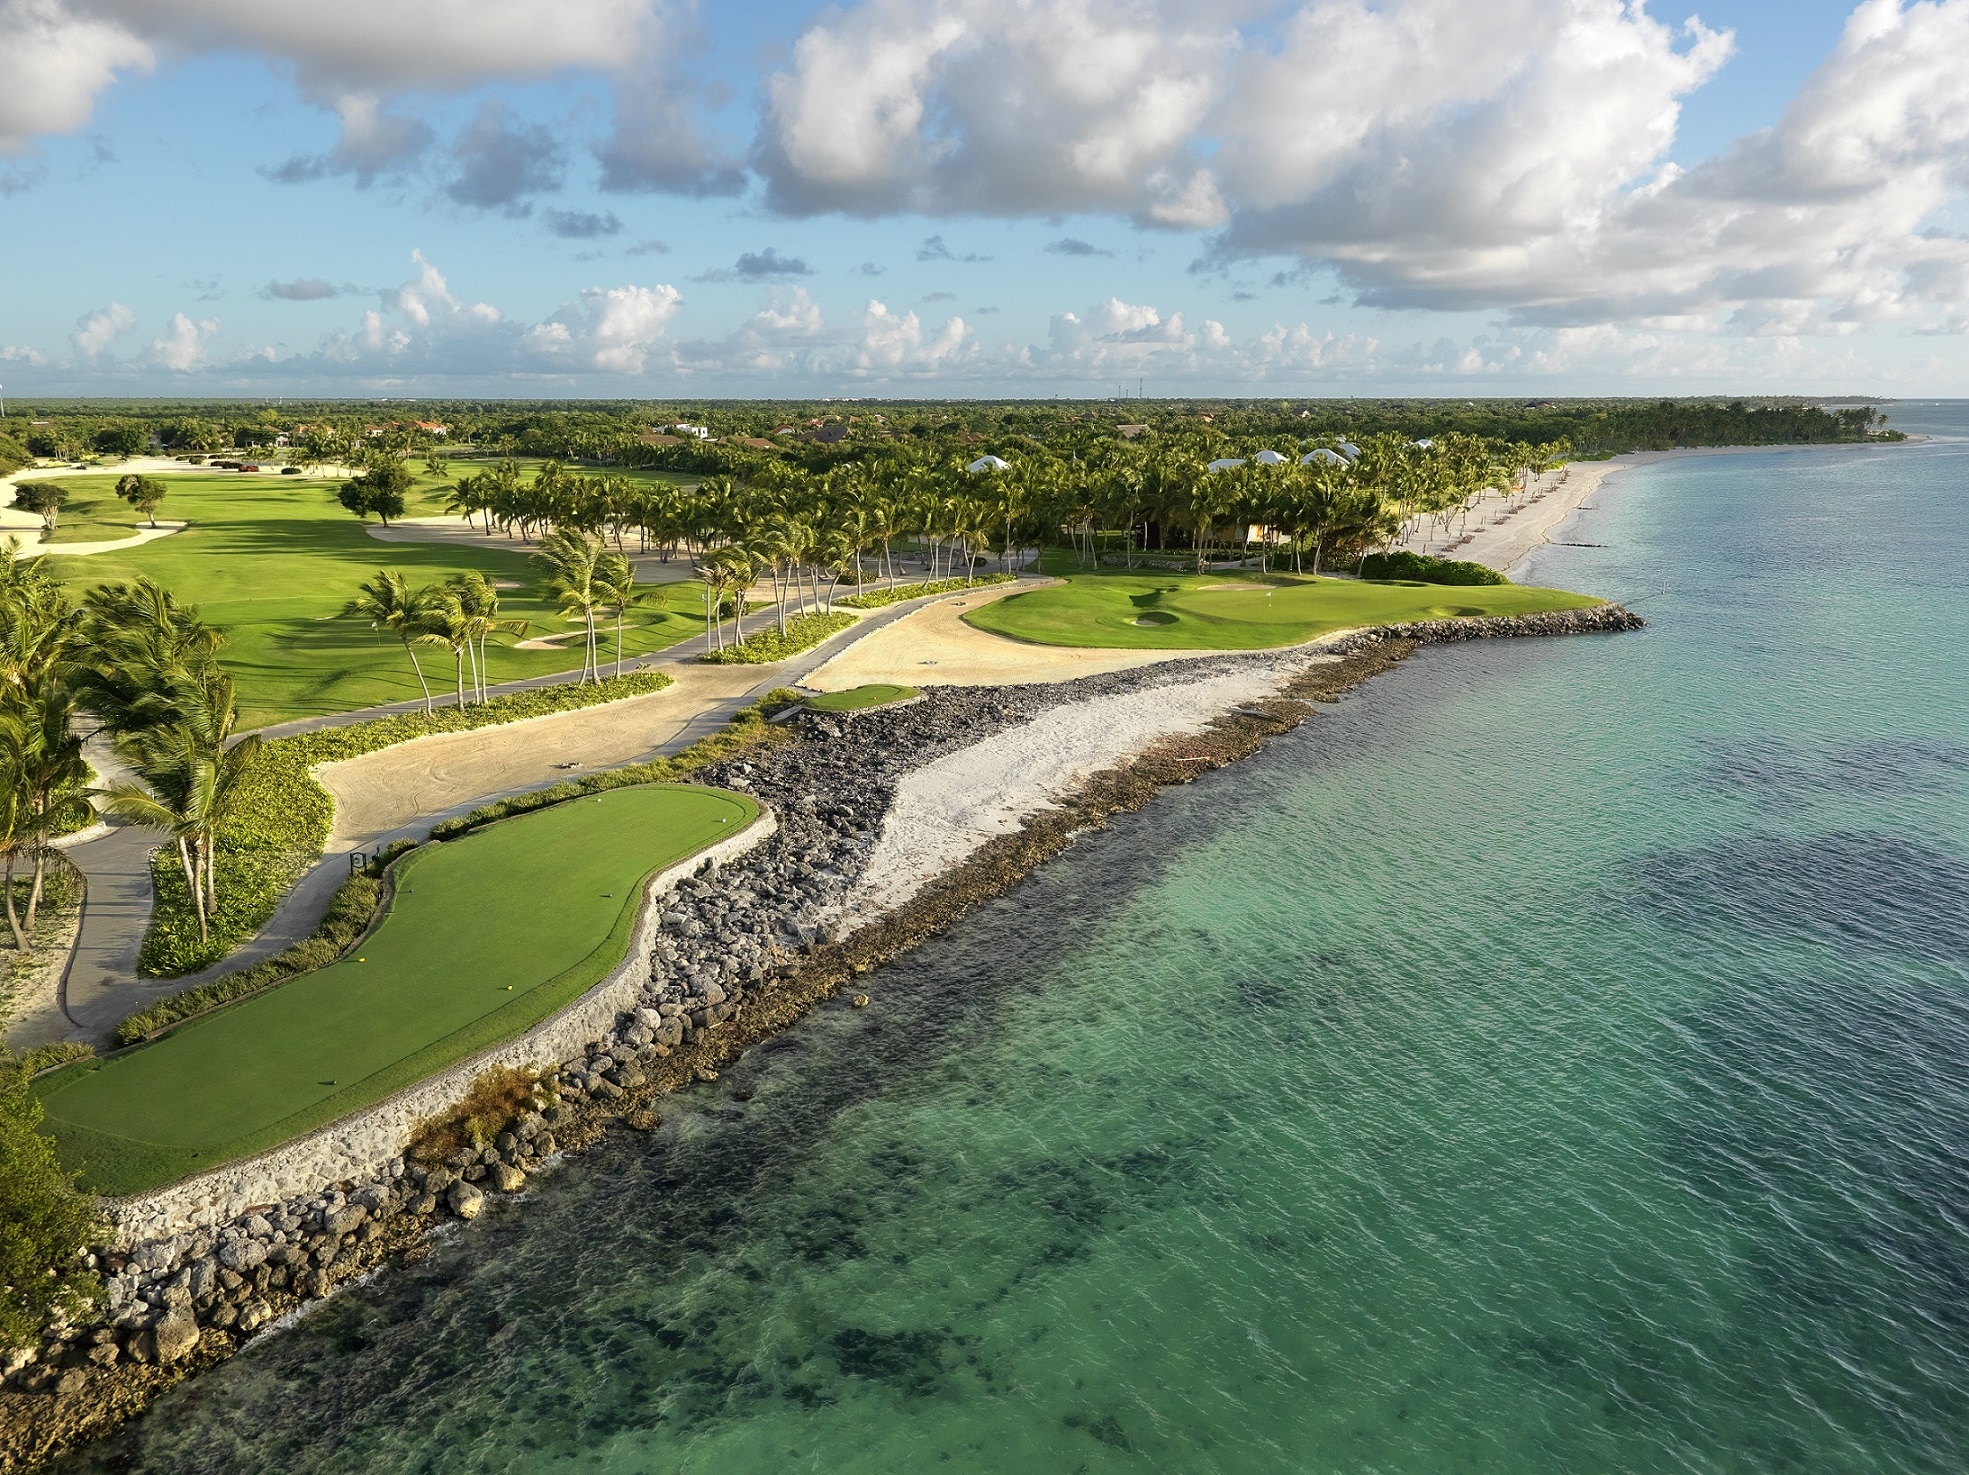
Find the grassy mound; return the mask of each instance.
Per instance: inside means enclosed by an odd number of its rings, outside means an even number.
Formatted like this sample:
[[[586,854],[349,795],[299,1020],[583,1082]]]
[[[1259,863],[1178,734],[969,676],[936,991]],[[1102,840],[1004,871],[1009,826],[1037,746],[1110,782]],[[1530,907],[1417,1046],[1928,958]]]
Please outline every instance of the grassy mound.
[[[813,710],[829,712],[857,711],[907,700],[919,694],[916,688],[886,683],[874,683],[836,692],[820,694],[806,698],[806,706]]]
[[[1410,621],[1471,616],[1509,616],[1597,605],[1603,601],[1564,591],[1508,585],[1459,587],[1451,605],[1441,584],[1244,573],[1205,575],[1106,570],[1068,574],[1064,583],[1019,594],[966,611],[963,618],[976,628],[1036,644],[1125,649],[1260,649],[1291,645],[1337,630]]]
[[[647,877],[743,827],[760,809],[745,796],[695,786],[618,789],[485,827],[458,840],[415,850],[397,867],[395,896],[378,928],[344,960],[191,1022],[149,1045],[48,1075],[36,1085],[65,1166],[82,1171],[87,1186],[108,1194],[140,1191],[268,1148],[361,1108],[530,1028],[600,981],[625,955]]]

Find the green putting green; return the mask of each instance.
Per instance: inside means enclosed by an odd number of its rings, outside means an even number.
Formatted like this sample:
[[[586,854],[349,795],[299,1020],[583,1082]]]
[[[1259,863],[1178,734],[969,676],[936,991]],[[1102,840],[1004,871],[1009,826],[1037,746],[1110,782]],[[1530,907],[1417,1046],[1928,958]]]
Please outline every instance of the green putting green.
[[[528,1029],[599,982],[625,956],[646,878],[742,828],[759,814],[759,805],[741,795],[696,786],[666,785],[622,789],[578,799],[413,851],[396,867],[393,903],[375,932],[346,959],[183,1026],[155,1043],[52,1074],[37,1087],[62,1160],[98,1192],[139,1192],[268,1148],[359,1109]]]
[[[811,709],[830,712],[843,712],[861,710],[907,700],[919,694],[916,688],[886,683],[874,683],[836,692],[820,694],[806,698],[806,705]]]
[[[384,568],[401,571],[413,587],[475,569],[508,588],[502,591],[502,616],[528,620],[528,637],[562,636],[558,649],[518,649],[512,633],[495,634],[489,649],[489,678],[493,683],[575,669],[581,662],[579,625],[558,614],[544,598],[544,574],[516,538],[508,549],[380,541],[335,501],[337,483],[316,479],[217,472],[163,476],[169,492],[159,519],[191,521],[191,527],[135,548],[74,558],[49,553],[50,568],[75,585],[130,580],[143,573],[167,586],[229,634],[223,662],[238,682],[243,727],[414,699],[421,693],[401,643],[339,613],[362,583]],[[669,647],[703,630],[701,586],[694,581],[654,585],[658,602],[627,614],[624,650],[631,656]],[[93,538],[123,538],[137,530],[138,518],[114,493],[115,474],[59,477],[71,490],[60,531]],[[444,701],[456,688],[450,651],[426,646],[417,655],[435,698]],[[604,619],[598,632],[605,666],[616,650],[613,622]],[[434,514],[441,502],[411,509]]]
[[[1163,572],[1104,571],[1066,574],[1066,582],[983,604],[962,616],[973,627],[1030,643],[1082,647],[1150,649],[1259,649],[1297,644],[1335,630],[1412,621],[1484,615],[1515,615],[1593,606],[1603,601],[1565,591],[1512,585],[1451,587],[1402,581],[1374,581],[1279,574],[1175,574]]]

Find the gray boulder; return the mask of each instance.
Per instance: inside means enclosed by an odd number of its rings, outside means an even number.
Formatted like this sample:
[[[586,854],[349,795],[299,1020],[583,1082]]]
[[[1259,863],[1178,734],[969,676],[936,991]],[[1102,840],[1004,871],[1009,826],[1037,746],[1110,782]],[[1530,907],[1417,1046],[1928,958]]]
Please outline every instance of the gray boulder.
[[[152,1349],[157,1362],[168,1365],[190,1354],[196,1347],[200,1339],[200,1328],[187,1307],[176,1307],[160,1319],[153,1329]]]
[[[453,1212],[463,1219],[474,1219],[484,1207],[484,1194],[474,1185],[467,1182],[453,1183],[447,1195],[447,1201]]]

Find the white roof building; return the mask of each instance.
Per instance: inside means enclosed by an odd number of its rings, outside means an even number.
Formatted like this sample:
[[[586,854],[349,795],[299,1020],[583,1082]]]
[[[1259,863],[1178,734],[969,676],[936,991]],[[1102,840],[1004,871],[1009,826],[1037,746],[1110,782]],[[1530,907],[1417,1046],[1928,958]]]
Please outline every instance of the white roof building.
[[[996,472],[1012,469],[1008,461],[994,455],[987,454],[971,462],[966,468],[967,472],[974,473],[987,471]]]
[[[1207,463],[1206,471],[1216,472],[1242,466],[1245,462],[1243,458],[1220,458]]]
[[[1264,449],[1256,453],[1252,459],[1259,464],[1268,465],[1281,465],[1287,463],[1287,457],[1276,451],[1269,449]]]

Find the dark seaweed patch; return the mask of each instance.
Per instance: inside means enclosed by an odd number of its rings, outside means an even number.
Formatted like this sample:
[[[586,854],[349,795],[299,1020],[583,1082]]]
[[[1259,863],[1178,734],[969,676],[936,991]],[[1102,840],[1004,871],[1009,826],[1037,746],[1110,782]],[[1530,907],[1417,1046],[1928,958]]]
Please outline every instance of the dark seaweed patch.
[[[1806,937],[1843,952],[1858,948],[1891,950],[1946,963],[1969,953],[1969,862],[1952,852],[1896,835],[1845,832],[1811,838],[1738,836],[1725,843],[1689,851],[1658,853],[1642,862],[1634,876],[1634,897],[1672,928],[1741,928],[1751,932],[1778,930]]]

